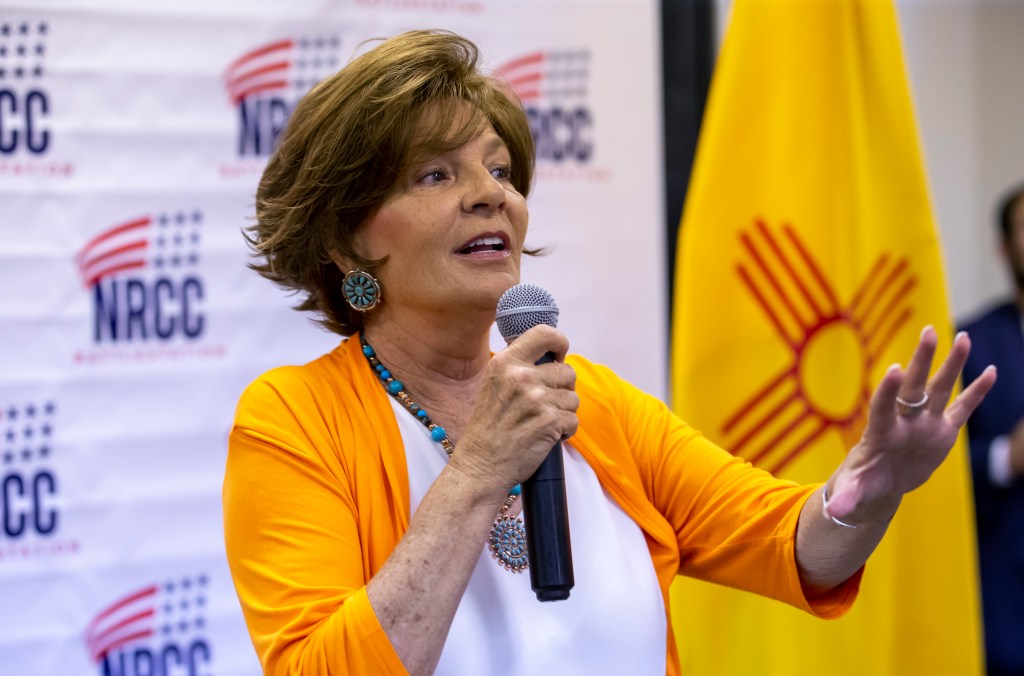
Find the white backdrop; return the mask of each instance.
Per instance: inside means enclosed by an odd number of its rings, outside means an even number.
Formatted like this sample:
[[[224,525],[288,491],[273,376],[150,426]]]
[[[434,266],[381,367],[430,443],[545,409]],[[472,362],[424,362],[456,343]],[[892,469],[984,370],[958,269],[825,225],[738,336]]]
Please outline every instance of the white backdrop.
[[[658,6],[653,0],[521,0],[355,0],[331,2],[258,0],[20,0],[0,4],[0,374],[0,674],[256,674],[258,670],[223,558],[220,499],[226,438],[237,398],[248,381],[274,365],[305,362],[332,348],[337,340],[288,307],[294,300],[248,270],[241,229],[251,221],[254,189],[275,133],[302,92],[358,52],[361,41],[414,28],[447,27],[478,41],[489,68],[530,75],[540,88],[522,91],[541,148],[528,244],[549,248],[549,256],[525,262],[523,279],[547,287],[557,299],[573,350],[610,365],[639,386],[663,397],[666,387]]]

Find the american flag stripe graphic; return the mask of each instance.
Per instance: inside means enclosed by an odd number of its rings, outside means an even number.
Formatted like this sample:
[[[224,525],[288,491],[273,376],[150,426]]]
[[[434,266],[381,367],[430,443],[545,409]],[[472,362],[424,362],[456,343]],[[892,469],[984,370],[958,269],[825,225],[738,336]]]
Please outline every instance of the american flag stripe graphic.
[[[546,59],[544,52],[536,52],[518,58],[506,63],[498,69],[498,73],[504,78],[523,101],[535,100],[540,97],[540,87],[543,76],[542,71]]]
[[[283,39],[252,50],[235,60],[225,71],[226,88],[232,101],[236,105],[247,97],[257,93],[287,88],[288,82],[288,74],[292,64],[293,49],[296,41],[289,39]]]
[[[142,217],[110,228],[94,238],[83,247],[76,257],[80,275],[86,288],[90,288],[104,277],[125,270],[145,267],[147,263],[146,253],[148,248],[148,229],[152,222],[151,217]]]
[[[506,80],[523,102],[529,102],[541,99],[580,97],[587,95],[590,53],[585,48],[575,50],[539,51],[526,54],[509,61],[496,69],[497,74]]]
[[[155,602],[158,589],[157,585],[151,585],[120,599],[103,610],[91,621],[85,632],[85,640],[88,651],[95,662],[100,662],[104,655],[125,644],[154,635]]]

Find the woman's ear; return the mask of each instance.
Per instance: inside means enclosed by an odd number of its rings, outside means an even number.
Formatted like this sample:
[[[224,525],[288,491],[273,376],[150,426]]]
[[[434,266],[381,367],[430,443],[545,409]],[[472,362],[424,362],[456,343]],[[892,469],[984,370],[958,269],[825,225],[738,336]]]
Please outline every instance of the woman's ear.
[[[352,235],[347,247],[351,253],[351,256],[345,254],[337,248],[330,248],[328,252],[331,259],[339,269],[343,275],[352,270],[362,267],[361,263],[357,260],[353,260],[352,255],[357,258],[364,257],[365,248],[363,245],[363,229],[359,227]]]
[[[355,267],[349,259],[336,250],[330,250],[329,253],[331,259],[335,264],[343,275]]]

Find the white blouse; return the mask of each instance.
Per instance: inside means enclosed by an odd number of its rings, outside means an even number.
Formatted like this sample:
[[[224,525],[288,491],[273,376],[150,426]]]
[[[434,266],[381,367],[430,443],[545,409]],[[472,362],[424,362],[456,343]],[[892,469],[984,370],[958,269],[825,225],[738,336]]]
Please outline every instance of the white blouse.
[[[539,602],[530,587],[529,572],[511,573],[498,564],[482,541],[481,554],[453,621],[435,674],[473,674],[500,673],[524,675],[545,673],[630,674],[666,674],[667,630],[665,608],[652,560],[640,527],[605,493],[592,469],[568,442],[564,446],[565,478],[575,585],[566,601]],[[428,430],[396,401],[389,397],[401,432],[407,459],[412,514],[448,459],[440,444],[432,441]],[[437,565],[444,566],[444,551],[437,553]]]

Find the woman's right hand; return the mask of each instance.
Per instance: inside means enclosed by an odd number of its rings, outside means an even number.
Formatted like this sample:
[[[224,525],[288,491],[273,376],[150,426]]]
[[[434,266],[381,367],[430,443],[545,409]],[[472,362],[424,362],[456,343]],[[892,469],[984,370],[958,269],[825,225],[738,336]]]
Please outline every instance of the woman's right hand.
[[[451,469],[467,475],[483,490],[504,496],[509,488],[529,477],[558,442],[573,435],[578,427],[576,412],[580,402],[575,390],[575,371],[563,361],[570,344],[564,334],[548,325],[538,325],[525,332],[489,361],[482,388],[472,415],[449,462]],[[535,363],[548,353],[554,355],[555,361],[541,364]]]

